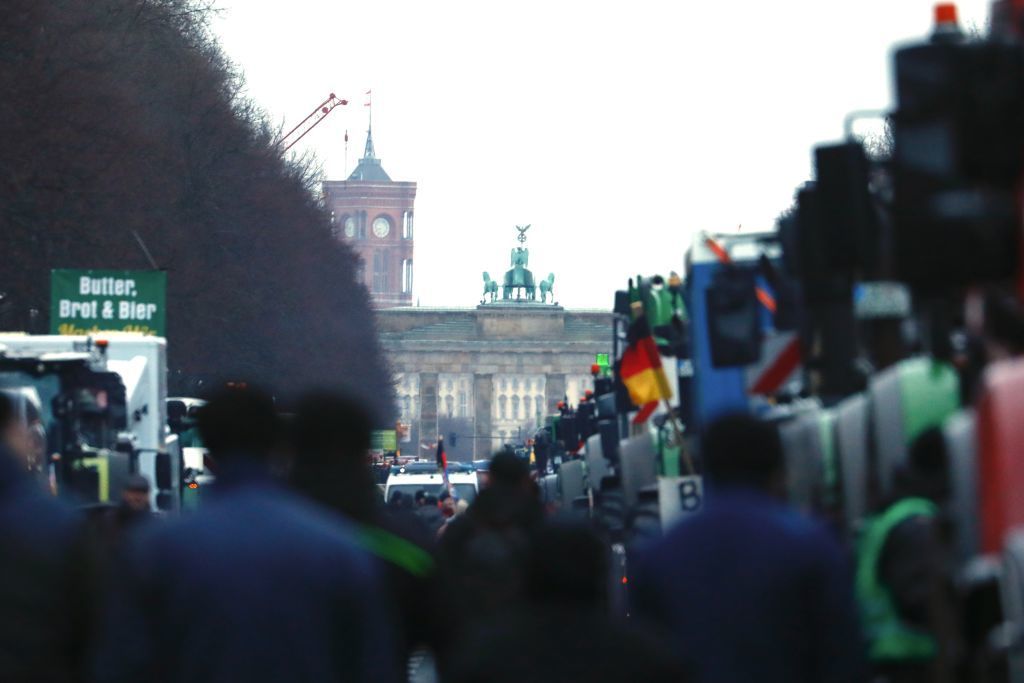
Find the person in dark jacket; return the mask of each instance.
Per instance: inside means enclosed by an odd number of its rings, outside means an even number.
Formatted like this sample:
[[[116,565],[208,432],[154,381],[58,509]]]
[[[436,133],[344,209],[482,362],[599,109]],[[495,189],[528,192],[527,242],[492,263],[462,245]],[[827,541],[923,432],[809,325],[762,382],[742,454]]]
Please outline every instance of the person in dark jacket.
[[[30,436],[18,418],[11,402],[0,391],[0,681],[38,681],[44,683],[82,680],[91,611],[87,598],[92,582],[79,520],[73,511],[43,492],[38,482],[28,471]]]
[[[701,440],[709,492],[704,510],[684,520],[642,554],[631,571],[630,586],[635,613],[670,632],[674,651],[692,667],[698,681],[710,683],[859,683],[864,680],[863,649],[856,616],[852,577],[844,555],[823,526],[799,515],[780,499],[784,471],[782,446],[775,426],[744,415],[724,417],[711,425]]]
[[[670,656],[663,643],[631,621],[619,621],[609,616],[608,601],[609,577],[607,548],[599,538],[586,527],[563,523],[547,523],[536,533],[529,552],[523,602],[506,613],[482,621],[465,635],[454,651],[449,683],[560,683],[579,680],[589,683],[685,683],[689,680],[683,667]]]
[[[281,435],[272,399],[251,388],[226,390],[216,395],[199,411],[198,425],[202,439],[220,466],[212,498],[192,515],[143,529],[126,552],[123,570],[113,589],[96,665],[97,681],[156,681],[202,683],[206,681],[396,681],[386,597],[375,578],[372,558],[357,545],[353,528],[274,482],[268,473],[272,453]]]
[[[96,580],[95,595],[101,596],[105,593],[112,578],[112,570],[120,564],[122,550],[127,538],[141,526],[150,522],[154,517],[150,505],[150,488],[148,480],[143,475],[133,475],[128,478],[121,492],[121,501],[116,505],[99,505],[88,509],[85,527],[85,535],[92,554],[93,573]],[[102,597],[97,597],[97,601],[102,603]]]
[[[490,466],[490,485],[482,490],[464,514],[458,516],[448,525],[439,542],[439,570],[443,583],[445,605],[448,609],[452,640],[457,641],[480,620],[490,620],[512,608],[520,605],[525,595],[526,574],[532,538],[543,521],[543,510],[526,462],[511,452],[503,451],[493,457]]]
[[[439,507],[439,499],[435,496],[424,492],[423,504],[415,508],[415,514],[424,526],[431,538],[436,538],[441,527],[444,526],[446,520]]]
[[[412,510],[390,509],[384,505],[380,490],[374,482],[368,454],[371,442],[371,419],[357,404],[331,392],[314,392],[303,398],[297,405],[291,434],[295,459],[291,480],[296,489],[319,504],[348,520],[355,526],[358,540],[376,558],[394,609],[396,663],[404,668],[415,650],[424,647],[436,650],[436,639],[443,629],[437,602],[435,566],[429,534],[420,517]]]

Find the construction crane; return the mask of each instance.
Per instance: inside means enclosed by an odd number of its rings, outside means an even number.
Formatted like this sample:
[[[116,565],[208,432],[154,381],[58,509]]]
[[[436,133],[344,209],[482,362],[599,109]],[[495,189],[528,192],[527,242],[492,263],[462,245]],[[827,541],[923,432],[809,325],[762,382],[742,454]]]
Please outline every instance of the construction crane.
[[[275,144],[283,153],[290,149],[314,128],[336,107],[340,105],[347,105],[347,100],[340,99],[332,92],[327,99],[319,105],[297,125],[278,140]]]

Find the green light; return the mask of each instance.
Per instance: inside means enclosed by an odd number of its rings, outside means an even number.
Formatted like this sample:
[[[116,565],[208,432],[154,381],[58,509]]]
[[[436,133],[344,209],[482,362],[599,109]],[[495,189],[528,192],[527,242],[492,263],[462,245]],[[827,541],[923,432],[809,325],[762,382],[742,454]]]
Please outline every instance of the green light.
[[[603,368],[606,368],[610,366],[609,359],[609,354],[605,353],[599,353],[595,355],[595,364]]]

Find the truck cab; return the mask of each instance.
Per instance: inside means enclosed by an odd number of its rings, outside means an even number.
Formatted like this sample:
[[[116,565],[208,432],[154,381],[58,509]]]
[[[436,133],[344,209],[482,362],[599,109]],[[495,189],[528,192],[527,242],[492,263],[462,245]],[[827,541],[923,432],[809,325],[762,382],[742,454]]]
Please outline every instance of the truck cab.
[[[181,459],[177,437],[166,432],[166,343],[163,339],[132,334],[111,333],[95,337],[83,336],[0,334],[0,389],[14,399],[25,422],[39,438],[37,476],[48,479],[53,492],[86,503],[105,503],[116,499],[124,480],[131,474],[142,474],[151,482],[151,505],[158,510],[176,510],[180,502]]]

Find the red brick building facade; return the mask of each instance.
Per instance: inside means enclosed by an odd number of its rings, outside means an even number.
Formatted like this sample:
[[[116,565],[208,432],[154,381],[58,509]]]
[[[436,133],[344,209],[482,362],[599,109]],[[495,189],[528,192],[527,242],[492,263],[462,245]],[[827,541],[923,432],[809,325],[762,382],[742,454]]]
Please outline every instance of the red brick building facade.
[[[412,305],[414,236],[413,217],[416,182],[393,182],[375,155],[371,131],[368,131],[364,155],[349,178],[343,181],[325,181],[323,188],[326,203],[331,212],[336,237],[350,244],[363,261],[357,276],[366,286],[376,307],[383,308]]]

